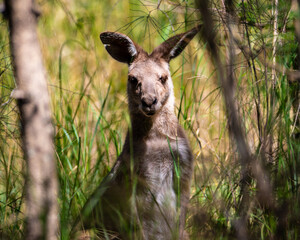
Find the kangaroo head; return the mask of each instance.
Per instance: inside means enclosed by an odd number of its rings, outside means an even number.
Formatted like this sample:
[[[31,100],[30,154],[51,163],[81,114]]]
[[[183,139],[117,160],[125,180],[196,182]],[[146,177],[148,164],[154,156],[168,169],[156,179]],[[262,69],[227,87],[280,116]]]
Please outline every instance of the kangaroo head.
[[[104,32],[100,34],[100,38],[106,49],[111,56],[118,61],[129,64],[127,91],[130,111],[136,113],[143,113],[145,116],[150,117],[154,115],[162,109],[162,107],[166,105],[173,110],[174,101],[173,90],[173,85],[169,70],[169,64],[170,60],[178,56],[197,33],[200,27],[196,27],[185,33],[179,34],[172,37],[167,40],[154,49],[154,50],[150,55],[139,46],[131,40],[128,36],[115,32]]]

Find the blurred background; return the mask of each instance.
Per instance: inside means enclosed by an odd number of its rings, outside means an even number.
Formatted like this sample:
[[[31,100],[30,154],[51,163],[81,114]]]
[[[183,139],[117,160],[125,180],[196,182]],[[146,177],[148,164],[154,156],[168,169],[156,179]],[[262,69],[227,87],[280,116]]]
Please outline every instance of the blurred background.
[[[215,31],[219,55],[224,67],[230,66],[234,81],[232,86],[238,114],[254,162],[259,162],[262,167],[261,174],[250,170],[245,184],[243,177],[243,163],[236,147],[238,143],[228,132],[228,120],[217,66],[212,60],[206,41],[199,36],[194,39],[180,56],[172,61],[170,66],[176,97],[176,113],[190,140],[195,159],[191,197],[186,227],[191,239],[239,239],[240,228],[245,227],[249,239],[298,239],[300,235],[299,180],[300,173],[299,138],[299,80],[292,73],[299,69],[297,33],[296,25],[299,11],[294,1],[237,0],[233,1],[212,0],[208,4],[213,20],[211,26]],[[202,22],[200,11],[192,0],[100,0],[45,0],[36,2],[41,12],[38,24],[38,33],[48,78],[48,83],[55,129],[55,147],[60,188],[59,196],[60,214],[60,239],[67,239],[73,222],[87,199],[109,171],[121,151],[129,121],[126,92],[127,66],[112,59],[105,50],[99,39],[99,34],[105,30],[122,32],[149,52],[169,37],[188,30]],[[15,85],[10,57],[8,24],[2,17],[0,21],[0,239],[22,239],[24,234],[24,182],[25,166],[20,139],[19,116],[15,100],[10,97]],[[265,196],[260,193],[260,181],[268,183],[269,195]],[[229,5],[235,20],[231,23],[226,22]],[[229,44],[230,34],[240,41],[233,46]],[[233,52],[234,62],[229,66],[228,51]],[[250,164],[248,168],[256,168],[255,164]]]

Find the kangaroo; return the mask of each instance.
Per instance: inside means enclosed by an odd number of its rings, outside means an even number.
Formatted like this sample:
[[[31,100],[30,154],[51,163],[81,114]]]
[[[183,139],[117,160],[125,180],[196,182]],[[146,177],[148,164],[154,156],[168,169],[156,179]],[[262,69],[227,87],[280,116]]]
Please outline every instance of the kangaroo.
[[[99,230],[99,235],[109,239],[139,239],[152,240],[186,239],[187,235],[184,230],[187,206],[189,199],[191,178],[193,171],[193,155],[183,129],[179,124],[174,111],[174,100],[173,85],[169,69],[169,61],[178,56],[197,33],[200,27],[196,27],[187,32],[173,36],[157,47],[149,54],[127,36],[117,32],[104,32],[100,34],[100,38],[107,51],[115,60],[129,64],[127,91],[131,125],[128,130],[122,152],[110,172],[86,204],[82,212],[83,228],[89,228],[94,227]]]

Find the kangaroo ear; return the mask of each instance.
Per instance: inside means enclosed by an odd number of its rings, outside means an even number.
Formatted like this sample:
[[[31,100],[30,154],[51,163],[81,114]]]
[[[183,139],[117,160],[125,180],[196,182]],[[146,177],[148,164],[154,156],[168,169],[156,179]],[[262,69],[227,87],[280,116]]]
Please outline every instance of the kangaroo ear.
[[[130,64],[137,55],[138,53],[137,47],[131,39],[125,35],[115,32],[104,32],[100,34],[100,38],[106,49],[109,54],[115,59],[120,62],[122,62]]]
[[[168,62],[172,59],[176,57],[180,54],[193,38],[199,31],[201,29],[201,25],[198,25],[198,26],[184,33],[176,35],[168,39],[157,47],[154,50],[151,54],[152,57],[161,58],[165,59]]]

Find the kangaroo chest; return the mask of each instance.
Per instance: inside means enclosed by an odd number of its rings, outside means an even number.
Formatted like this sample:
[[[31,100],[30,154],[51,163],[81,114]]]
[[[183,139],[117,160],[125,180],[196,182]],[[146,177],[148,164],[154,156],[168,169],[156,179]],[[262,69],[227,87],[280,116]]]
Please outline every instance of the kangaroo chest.
[[[161,203],[165,201],[173,201],[172,205],[176,206],[177,184],[178,178],[180,175],[180,171],[184,171],[184,162],[188,161],[188,155],[184,153],[188,151],[185,141],[180,139],[178,140],[157,139],[153,140],[144,141],[143,147],[140,148],[134,160],[137,178],[139,187],[137,193],[141,195],[145,193],[150,194],[149,202],[152,198],[157,198],[152,200]]]
[[[137,183],[136,196],[137,209],[139,218],[144,229],[148,229],[157,234],[164,233],[166,239],[170,239],[171,235],[167,237],[165,234],[171,234],[176,227],[177,208],[178,204],[179,188],[177,188],[179,179],[176,177],[180,168],[180,162],[184,162],[186,155],[181,153],[185,147],[184,141],[180,140],[177,141],[164,139],[156,139],[154,140],[148,140],[143,142],[143,145],[134,159],[136,166]]]
[[[137,174],[138,176],[148,182],[149,185],[154,185],[161,184],[168,181],[168,184],[172,185],[172,180],[174,171],[180,161],[184,160],[184,156],[180,153],[180,149],[183,149],[184,147],[180,141],[169,141],[169,143],[167,139],[158,139],[154,140],[149,140],[145,142],[135,155],[135,162]]]

